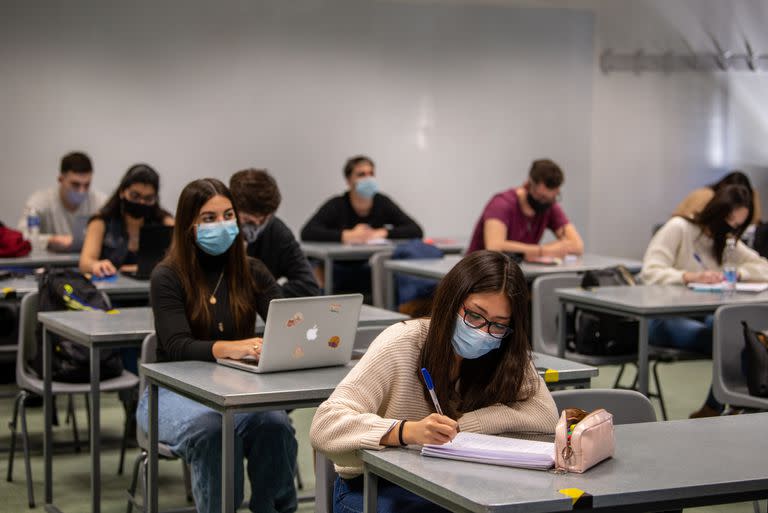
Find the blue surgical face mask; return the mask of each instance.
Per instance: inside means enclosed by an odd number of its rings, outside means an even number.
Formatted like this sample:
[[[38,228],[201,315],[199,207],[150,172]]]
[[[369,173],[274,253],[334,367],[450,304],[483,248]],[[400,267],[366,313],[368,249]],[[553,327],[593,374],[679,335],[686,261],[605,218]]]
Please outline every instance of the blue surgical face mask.
[[[221,255],[230,248],[236,237],[239,232],[237,224],[235,220],[199,224],[197,227],[196,238],[197,246],[206,253],[215,256]]]
[[[356,182],[355,186],[355,190],[358,194],[364,198],[370,199],[373,198],[378,191],[378,185],[374,177],[367,177],[361,179]]]
[[[485,329],[476,329],[471,327],[466,324],[461,316],[457,316],[455,328],[451,341],[455,352],[463,358],[470,359],[475,359],[480,357],[495,349],[500,348],[501,340],[493,337]]]
[[[88,191],[82,191],[71,189],[66,189],[66,198],[68,203],[76,207],[81,205],[85,201],[88,196]]]
[[[242,226],[242,234],[247,244],[250,244],[256,242],[261,234],[262,234],[266,226],[268,221],[258,225],[251,223],[244,223]]]

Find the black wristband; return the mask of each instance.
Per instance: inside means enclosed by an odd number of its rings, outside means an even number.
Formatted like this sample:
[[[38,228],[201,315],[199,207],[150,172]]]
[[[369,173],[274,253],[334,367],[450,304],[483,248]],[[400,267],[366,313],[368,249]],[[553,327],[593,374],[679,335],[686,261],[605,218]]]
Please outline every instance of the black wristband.
[[[401,446],[405,446],[408,445],[404,442],[403,437],[403,430],[404,426],[407,421],[403,419],[400,423],[398,432],[398,436],[399,442]]]

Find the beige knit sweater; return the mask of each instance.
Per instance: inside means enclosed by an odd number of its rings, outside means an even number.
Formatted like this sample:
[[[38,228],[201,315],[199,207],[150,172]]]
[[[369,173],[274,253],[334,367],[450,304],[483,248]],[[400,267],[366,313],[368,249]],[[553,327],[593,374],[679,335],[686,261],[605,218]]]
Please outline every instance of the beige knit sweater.
[[[343,478],[352,478],[362,473],[362,463],[355,452],[360,449],[383,449],[380,440],[398,420],[420,420],[435,411],[432,404],[426,401],[423,392],[424,384],[416,377],[420,351],[425,341],[429,324],[428,320],[412,320],[389,327],[375,340],[359,363],[338,386],[328,400],[321,404],[314,417],[310,431],[312,446],[324,453],[335,463],[336,470]],[[531,363],[528,385],[537,387],[536,393],[528,400],[509,406],[498,404],[465,413],[458,421],[461,431],[494,434],[505,432],[528,432],[553,433],[558,419],[555,404],[543,380],[539,377]]]
[[[645,253],[641,275],[643,282],[647,284],[682,284],[684,272],[696,272],[705,270],[722,271],[722,266],[718,265],[713,255],[713,243],[712,238],[704,234],[698,226],[680,217],[674,217],[658,230],[652,239]],[[768,281],[768,261],[739,240],[736,245],[735,262],[741,281]],[[694,254],[698,254],[702,261],[703,265],[696,261]]]

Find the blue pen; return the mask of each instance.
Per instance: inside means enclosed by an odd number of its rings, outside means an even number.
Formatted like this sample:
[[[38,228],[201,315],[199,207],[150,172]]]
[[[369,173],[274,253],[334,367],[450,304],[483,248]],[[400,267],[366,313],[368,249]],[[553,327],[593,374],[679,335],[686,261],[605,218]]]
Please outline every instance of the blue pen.
[[[693,253],[693,256],[695,260],[699,263],[702,268],[702,269],[707,270],[707,269],[703,262],[701,258],[697,253]]]
[[[429,393],[433,401],[437,414],[444,415],[438,401],[434,388],[434,385],[430,374],[426,368],[422,368],[421,371],[423,377]]]

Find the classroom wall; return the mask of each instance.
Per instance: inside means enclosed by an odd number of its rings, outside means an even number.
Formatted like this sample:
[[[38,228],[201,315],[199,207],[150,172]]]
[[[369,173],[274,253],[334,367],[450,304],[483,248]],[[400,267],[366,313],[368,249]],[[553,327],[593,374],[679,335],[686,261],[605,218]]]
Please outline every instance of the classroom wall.
[[[322,201],[344,188],[340,167],[347,156],[365,152],[376,161],[381,185],[434,236],[466,236],[491,193],[522,183],[532,159],[549,155],[567,170],[566,208],[573,221],[582,226],[591,218],[590,155],[592,98],[593,14],[585,10],[429,3],[334,1],[166,1],[106,2],[91,0],[25,2],[13,0],[0,4],[0,113],[0,151],[5,185],[0,189],[0,219],[15,224],[26,196],[34,189],[55,184],[59,158],[68,150],[83,149],[94,157],[96,188],[109,192],[130,164],[146,160],[162,174],[161,203],[172,210],[183,184],[196,177],[213,176],[226,180],[233,171],[250,166],[268,167],[277,177],[285,198],[279,213],[296,232]]]

